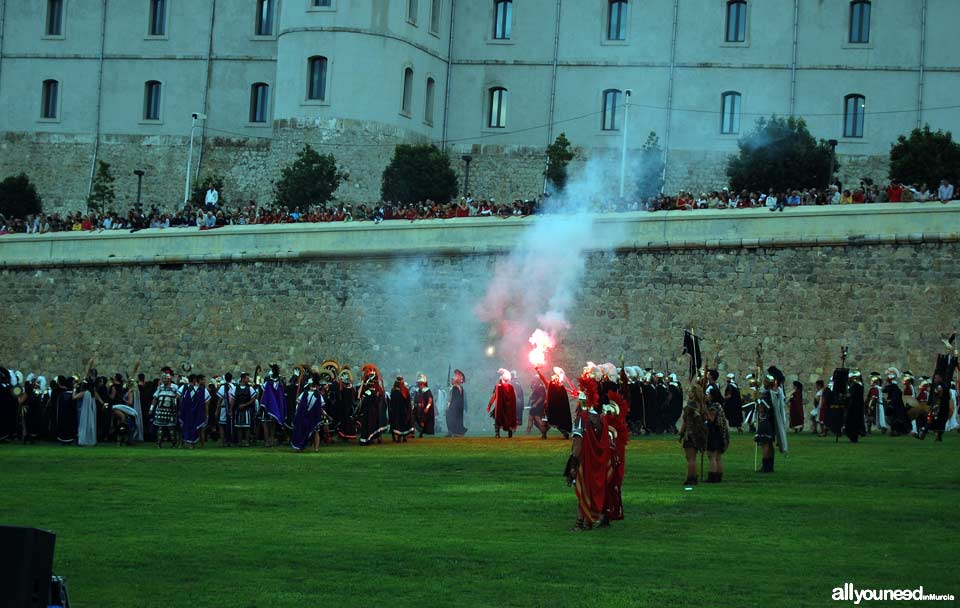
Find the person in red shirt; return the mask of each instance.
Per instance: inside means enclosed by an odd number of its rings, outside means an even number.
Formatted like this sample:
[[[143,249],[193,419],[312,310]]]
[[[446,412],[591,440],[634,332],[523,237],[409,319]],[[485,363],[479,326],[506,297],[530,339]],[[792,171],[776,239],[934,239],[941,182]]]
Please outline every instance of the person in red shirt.
[[[852,198],[852,203],[857,204],[861,204],[865,202],[865,194],[863,189],[857,189],[853,191]]]
[[[901,184],[896,182],[892,182],[887,189],[888,201],[892,203],[897,202],[901,202],[903,189]]]

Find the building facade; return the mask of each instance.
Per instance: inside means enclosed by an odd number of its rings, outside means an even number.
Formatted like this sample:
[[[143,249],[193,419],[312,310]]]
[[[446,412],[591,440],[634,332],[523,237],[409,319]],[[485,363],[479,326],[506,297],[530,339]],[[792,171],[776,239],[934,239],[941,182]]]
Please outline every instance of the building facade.
[[[885,179],[888,150],[897,137],[924,123],[947,130],[960,130],[960,43],[950,32],[960,17],[956,0],[211,0],[0,0],[0,176],[26,171],[37,184],[48,208],[82,208],[98,159],[112,164],[121,207],[131,203],[136,189],[135,169],[143,170],[145,201],[171,207],[182,201],[192,132],[192,176],[220,173],[225,177],[227,199],[269,201],[278,172],[306,142],[333,155],[350,177],[337,194],[346,201],[371,201],[379,197],[380,175],[398,142],[432,142],[448,151],[462,174],[470,156],[470,189],[499,199],[531,196],[542,190],[546,146],[562,131],[578,149],[578,163],[590,157],[618,157],[625,136],[628,150],[637,151],[653,131],[665,151],[667,191],[725,186],[724,161],[758,118],[775,114],[804,116],[815,137],[836,140],[843,177]]]

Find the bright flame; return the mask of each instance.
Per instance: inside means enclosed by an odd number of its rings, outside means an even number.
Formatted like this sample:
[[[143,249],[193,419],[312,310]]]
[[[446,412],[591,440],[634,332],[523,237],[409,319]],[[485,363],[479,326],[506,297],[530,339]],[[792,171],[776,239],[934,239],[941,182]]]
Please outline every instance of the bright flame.
[[[528,341],[534,347],[531,351],[528,357],[531,365],[538,367],[544,365],[546,360],[546,352],[550,349],[554,348],[556,343],[553,337],[543,330],[538,328],[533,333]]]
[[[493,357],[495,353],[495,347],[491,345],[486,348],[486,356],[489,357]]]

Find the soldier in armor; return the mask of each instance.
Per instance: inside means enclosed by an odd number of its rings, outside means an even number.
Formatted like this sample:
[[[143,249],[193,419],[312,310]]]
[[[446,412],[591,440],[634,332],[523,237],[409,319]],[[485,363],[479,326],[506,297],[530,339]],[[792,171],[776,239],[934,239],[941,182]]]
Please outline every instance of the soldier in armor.
[[[870,387],[866,396],[865,413],[866,431],[867,435],[871,435],[874,424],[880,429],[882,434],[886,432],[886,427],[883,414],[883,392],[881,386],[881,377],[879,372],[870,372]]]
[[[233,444],[233,413],[236,394],[236,388],[232,381],[232,373],[228,372],[224,376],[224,383],[218,388],[217,395],[219,402],[218,413],[217,417],[220,434],[220,446],[225,447]]]
[[[572,428],[572,420],[570,410],[569,395],[564,385],[565,374],[563,368],[555,367],[549,382],[544,376],[538,367],[534,368],[546,391],[545,415],[540,428],[541,432],[541,439],[546,439],[549,429],[553,427],[560,431],[564,439],[568,439]]]
[[[467,433],[468,429],[464,426],[464,416],[467,410],[467,404],[464,387],[465,381],[465,375],[460,369],[454,369],[452,384],[450,391],[450,398],[446,413],[446,424],[448,434],[456,437],[463,436]]]
[[[568,486],[573,485],[578,501],[578,516],[572,531],[590,530],[599,521],[605,512],[608,473],[610,466],[612,449],[607,422],[596,410],[596,403],[586,395],[589,391],[581,390],[578,396],[579,408],[572,431],[573,439],[571,450],[564,473]],[[592,392],[596,395],[596,388]]]
[[[783,393],[780,384],[783,378],[782,373],[776,367],[770,367],[762,385],[764,389],[757,403],[757,430],[754,441],[762,448],[762,466],[760,472],[765,473],[774,473],[774,462],[775,458],[774,445],[776,444],[782,453],[787,454],[786,417]]]
[[[742,408],[743,402],[741,392],[734,373],[727,373],[727,382],[723,393],[724,405],[724,412],[728,423],[731,428],[736,428],[739,434],[743,432],[743,412]]]
[[[384,390],[379,370],[374,364],[366,364],[361,369],[363,381],[358,394],[359,405],[360,437],[359,441],[360,445],[369,445],[375,443],[382,443],[381,433],[384,429],[381,424],[384,396]]]
[[[864,388],[862,384],[862,374],[857,370],[853,370],[849,372],[849,380],[847,390],[847,409],[844,423],[845,431],[850,442],[857,443],[860,437],[866,436],[864,408]]]
[[[886,372],[887,382],[883,389],[883,399],[885,406],[885,416],[889,423],[891,436],[897,436],[908,434],[911,430],[912,426],[906,411],[903,398],[903,392],[899,384],[899,370],[891,367]]]
[[[161,449],[164,435],[169,438],[172,445],[176,446],[179,441],[177,426],[179,395],[178,388],[173,383],[172,373],[167,372],[163,375],[161,383],[153,395],[150,411],[153,417],[153,423],[157,430],[157,447]]]
[[[686,459],[686,478],[684,482],[685,487],[698,484],[696,464],[697,454],[704,451],[707,446],[706,407],[706,396],[700,384],[692,384],[688,390],[687,398],[681,417],[680,440]]]
[[[510,439],[516,429],[516,396],[511,382],[512,374],[507,370],[502,368],[498,370],[500,378],[488,403],[487,412],[494,418],[495,438],[501,438],[500,429],[506,429]]]
[[[397,375],[389,397],[389,420],[392,438],[394,443],[405,443],[408,437],[415,432],[412,409],[411,395],[402,375]]]
[[[234,402],[234,425],[238,432],[239,447],[247,447],[251,445],[250,435],[258,393],[256,389],[250,382],[250,374],[246,372],[241,372],[240,381],[237,387]]]
[[[705,420],[707,429],[707,437],[706,450],[710,465],[710,471],[708,475],[707,483],[721,483],[723,476],[723,455],[728,449],[730,442],[729,424],[725,414],[724,400],[712,400],[708,397]],[[719,393],[719,388],[714,385],[717,393]]]

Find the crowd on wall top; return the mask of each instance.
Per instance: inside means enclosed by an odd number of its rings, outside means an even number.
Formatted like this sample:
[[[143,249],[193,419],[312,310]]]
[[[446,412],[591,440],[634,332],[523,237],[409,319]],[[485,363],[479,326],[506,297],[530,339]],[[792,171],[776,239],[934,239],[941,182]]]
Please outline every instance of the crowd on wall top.
[[[392,203],[310,205],[304,208],[259,206],[253,199],[243,205],[231,208],[220,204],[219,192],[212,189],[206,193],[205,205],[187,205],[179,210],[146,209],[136,204],[127,213],[80,211],[63,214],[40,214],[17,218],[0,217],[0,234],[109,230],[136,230],[156,228],[189,227],[205,230],[230,225],[369,221],[410,221],[472,217],[508,218],[549,212],[548,195],[500,203],[491,198],[476,197],[469,193],[458,200],[443,204],[428,200],[418,203]],[[732,192],[726,188],[719,191],[703,192],[680,191],[674,196],[662,195],[641,199],[612,198],[584,202],[590,210],[602,213],[633,211],[661,211],[680,210],[766,208],[772,212],[800,206],[940,201],[945,204],[955,198],[955,186],[944,179],[935,190],[927,184],[913,185],[891,182],[884,187],[865,179],[856,188],[846,188],[838,181],[824,189],[749,191]]]

